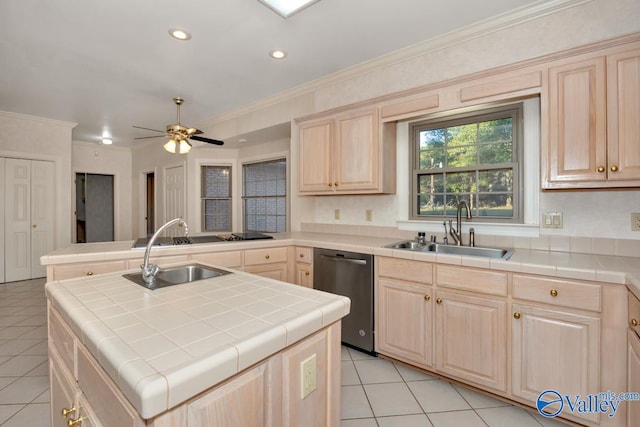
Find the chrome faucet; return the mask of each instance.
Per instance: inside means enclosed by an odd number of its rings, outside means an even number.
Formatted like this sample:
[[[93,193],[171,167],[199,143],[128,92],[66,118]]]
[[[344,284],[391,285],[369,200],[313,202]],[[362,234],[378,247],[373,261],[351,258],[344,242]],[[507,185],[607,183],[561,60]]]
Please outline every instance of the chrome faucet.
[[[177,223],[183,223],[185,228],[184,234],[187,238],[189,232],[187,223],[181,218],[175,218],[160,227],[151,237],[146,247],[143,263],[141,266],[143,279],[146,284],[151,284],[155,281],[155,277],[160,270],[160,266],[149,263],[149,258],[152,246],[159,235],[167,228]]]
[[[456,228],[454,229],[452,225],[452,220],[449,220],[449,233],[453,239],[456,245],[461,246],[463,245],[462,240],[462,233],[461,228],[462,216],[461,214],[462,208],[466,208],[467,213],[466,218],[470,220],[472,218],[469,206],[467,202],[463,200],[459,202],[457,206],[456,221]]]

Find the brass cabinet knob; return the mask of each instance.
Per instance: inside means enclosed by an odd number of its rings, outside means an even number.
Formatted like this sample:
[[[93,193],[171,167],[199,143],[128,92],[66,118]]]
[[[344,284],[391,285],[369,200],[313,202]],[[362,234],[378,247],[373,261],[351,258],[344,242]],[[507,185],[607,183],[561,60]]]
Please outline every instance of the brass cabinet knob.
[[[521,318],[521,314],[519,312],[515,312],[513,316],[515,319],[519,319]]]
[[[611,166],[610,170],[613,172],[617,172],[618,171],[618,167],[614,165],[615,166]]]
[[[550,295],[553,297],[557,297],[558,295],[558,291],[556,289],[552,289],[550,292]]]
[[[69,419],[67,423],[68,427],[71,427],[80,426],[85,418],[86,417],[80,417],[76,419]]]
[[[32,228],[36,229],[34,228],[37,228],[37,224],[33,224],[32,227]]]
[[[436,301],[437,304],[440,304],[444,301],[440,298],[437,298]]]
[[[630,323],[632,327],[637,327],[639,323],[639,321],[638,320],[634,318],[635,319],[631,319]]]
[[[328,185],[330,187],[334,186],[333,185],[333,183],[329,182]]]
[[[604,166],[600,166],[597,168],[597,172],[602,173],[606,171],[604,170],[606,170]]]
[[[89,271],[85,274],[88,276],[92,276],[94,273],[91,271]]]
[[[308,272],[307,270],[305,273],[305,276],[309,276],[310,274],[309,270]]]
[[[77,411],[76,410],[75,406],[70,407],[72,408],[63,408],[61,412],[62,417],[66,418],[67,416],[73,412]]]
[[[340,186],[339,185],[338,182],[335,182],[334,185],[336,187]]]
[[[270,255],[266,254],[268,255],[265,255],[265,259],[268,259],[266,260],[270,259]]]
[[[424,298],[425,301],[430,301],[431,297],[429,295],[425,295]]]
[[[300,253],[299,256],[300,258],[304,258],[304,253]]]

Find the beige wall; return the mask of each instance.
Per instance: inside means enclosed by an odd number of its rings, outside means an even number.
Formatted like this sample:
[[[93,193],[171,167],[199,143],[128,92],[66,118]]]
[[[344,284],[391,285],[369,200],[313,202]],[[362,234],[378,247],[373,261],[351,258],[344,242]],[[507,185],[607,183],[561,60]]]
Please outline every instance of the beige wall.
[[[90,173],[110,175],[114,175],[114,240],[133,240],[132,227],[132,207],[131,150],[127,148],[108,146],[92,143],[73,141],[72,148],[72,174],[75,178],[75,173]],[[75,194],[72,190],[72,199]]]
[[[54,162],[56,195],[54,240],[56,248],[63,247],[71,243],[71,219],[72,215],[71,192],[72,175],[71,170],[71,150],[72,130],[75,124],[5,112],[0,111],[0,157],[22,158],[26,159],[45,160]]]

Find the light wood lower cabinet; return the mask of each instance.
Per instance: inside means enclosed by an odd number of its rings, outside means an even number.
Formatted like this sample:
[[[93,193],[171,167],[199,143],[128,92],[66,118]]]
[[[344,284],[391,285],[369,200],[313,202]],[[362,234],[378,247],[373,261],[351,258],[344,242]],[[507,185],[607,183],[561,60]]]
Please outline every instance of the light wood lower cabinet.
[[[377,309],[377,351],[384,354],[393,355],[399,359],[425,367],[432,367],[433,305],[432,290],[430,286],[384,278],[378,278],[377,295],[378,300]]]
[[[282,281],[288,281],[288,264],[287,247],[277,247],[275,248],[253,249],[244,251],[244,271],[261,276]]]
[[[313,248],[309,247],[295,247],[295,276],[293,282],[298,285],[310,288],[313,288]]]
[[[501,391],[506,391],[507,362],[506,302],[482,297],[437,291],[436,296],[435,321],[436,327],[435,343],[436,353],[436,369],[440,372],[474,384]]]
[[[627,369],[627,391],[632,392],[640,392],[640,338],[633,330],[629,330],[628,334]],[[625,403],[627,406],[627,426],[635,426],[640,425],[640,402],[636,401],[630,401]]]

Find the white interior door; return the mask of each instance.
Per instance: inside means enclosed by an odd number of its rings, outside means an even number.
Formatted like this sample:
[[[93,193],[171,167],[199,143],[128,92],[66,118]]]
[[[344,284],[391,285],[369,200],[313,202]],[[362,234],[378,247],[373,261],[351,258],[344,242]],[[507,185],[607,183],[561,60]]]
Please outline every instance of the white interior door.
[[[46,267],[42,266],[40,262],[40,257],[50,252],[54,249],[54,176],[54,167],[53,162],[45,161],[31,161],[31,213],[31,278],[46,276]]]
[[[179,217],[186,218],[186,213],[185,202],[186,198],[185,181],[185,169],[183,165],[178,166],[165,169],[165,222],[166,222]],[[168,235],[175,237],[176,235],[180,235],[183,233],[177,233],[173,230],[169,230]]]
[[[20,159],[6,159],[5,172],[5,276],[6,282],[21,280],[31,279],[31,223],[30,219],[31,201],[31,161]]]

